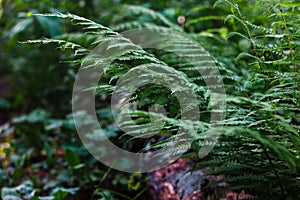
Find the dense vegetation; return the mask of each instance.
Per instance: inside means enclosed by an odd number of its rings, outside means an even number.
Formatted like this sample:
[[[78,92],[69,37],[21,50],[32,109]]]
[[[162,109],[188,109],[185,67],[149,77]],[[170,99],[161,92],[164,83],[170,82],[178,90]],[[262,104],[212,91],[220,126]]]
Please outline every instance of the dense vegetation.
[[[87,66],[104,73],[97,86],[84,89],[95,90],[97,102],[96,111],[99,121],[106,135],[118,146],[136,152],[142,150],[151,139],[141,139],[136,137],[149,135],[149,124],[155,116],[166,124],[152,123],[154,130],[160,130],[151,137],[162,138],[151,144],[157,149],[173,144],[177,130],[183,130],[182,134],[188,134],[190,138],[179,138],[175,151],[187,151],[182,157],[194,159],[193,171],[208,167],[212,170],[206,174],[223,177],[200,189],[204,191],[211,186],[221,183],[227,183],[219,192],[233,191],[246,193],[257,199],[300,199],[300,92],[299,73],[300,51],[300,3],[296,1],[253,1],[227,0],[209,1],[149,1],[145,2],[120,0],[106,1],[89,0],[67,1],[44,0],[40,1],[2,0],[0,10],[1,41],[0,64],[0,184],[2,199],[152,199],[147,192],[147,180],[142,176],[120,172],[100,163],[86,150],[78,136],[73,118],[81,114],[72,112],[72,87],[80,66]],[[131,103],[137,102],[137,110],[129,111],[134,123],[122,121],[128,132],[124,132],[114,125],[114,117],[110,107],[111,96],[119,80],[133,69],[145,69],[139,73],[150,72],[157,81],[162,79],[166,81],[181,80],[170,89],[157,84],[148,84],[137,90],[126,100]],[[134,28],[146,28],[158,33],[178,33],[182,37],[171,35],[176,42],[172,48],[177,49],[176,53],[153,49],[146,49],[118,33]],[[219,134],[219,138],[208,142],[215,143],[214,148],[204,157],[198,155],[210,137],[212,125],[211,119],[215,112],[225,114],[216,121],[217,125],[213,130]],[[214,82],[208,86],[206,80],[217,80],[222,79],[226,95],[226,105],[214,111],[214,96],[212,88],[220,88],[221,82]],[[188,96],[183,96],[179,101],[173,93],[180,91],[186,91],[191,88],[198,100],[182,107],[180,101],[189,102]],[[107,48],[121,56],[107,64],[107,57],[94,56],[96,46],[98,53]],[[200,54],[189,41],[204,48],[214,61],[214,65]],[[166,114],[157,116],[149,111],[154,105],[164,107]],[[199,109],[199,116],[186,120],[181,117],[195,109]],[[203,75],[198,70],[211,66],[220,72]],[[129,165],[127,159],[117,163],[125,168]],[[133,78],[131,86],[139,87],[139,83]],[[196,131],[188,123],[196,123],[199,127]],[[193,63],[188,62],[180,56],[193,58]],[[99,149],[104,154],[108,149]],[[154,70],[146,66],[156,66]]]

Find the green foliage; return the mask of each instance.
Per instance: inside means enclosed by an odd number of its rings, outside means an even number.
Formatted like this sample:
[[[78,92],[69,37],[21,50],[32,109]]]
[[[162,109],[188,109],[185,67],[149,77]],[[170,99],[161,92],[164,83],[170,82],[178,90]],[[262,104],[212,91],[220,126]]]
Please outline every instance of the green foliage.
[[[252,24],[241,12],[238,4],[223,0],[225,1],[217,1],[216,7],[223,3],[228,4],[232,13],[226,17],[225,22],[229,22],[234,25],[234,31],[227,36],[230,43],[234,43],[233,38],[249,43],[249,49],[238,54],[235,61],[236,65],[244,65],[248,71],[246,80],[234,71],[224,68],[223,76],[232,80],[226,82],[228,96],[227,100],[228,110],[226,119],[222,122],[225,126],[223,135],[216,147],[209,155],[197,164],[196,168],[211,166],[213,170],[210,174],[226,176],[217,182],[224,181],[230,185],[225,189],[240,191],[245,190],[260,198],[267,198],[275,195],[290,199],[298,197],[299,185],[297,174],[300,170],[299,151],[299,111],[298,70],[296,66],[299,46],[295,41],[300,38],[298,32],[299,27],[291,10],[297,9],[298,4],[267,2],[273,10],[265,11],[267,21],[260,25]],[[110,83],[129,70],[127,63],[131,61],[130,69],[134,67],[137,59],[141,60],[145,63],[156,63],[157,69],[164,70],[166,65],[162,63],[174,64],[170,58],[159,54],[153,55],[127,41],[115,32],[91,21],[72,15],[59,14],[55,17],[68,18],[75,21],[80,25],[84,25],[89,31],[87,35],[97,33],[99,38],[96,44],[106,45],[108,49],[123,46],[134,46],[134,54],[128,51],[120,52],[121,58],[110,66],[103,66],[103,70],[106,74]],[[134,101],[138,100],[141,108],[157,104],[175,106],[170,99],[154,98],[157,93],[163,96],[169,96],[168,91],[158,87],[149,86],[138,92],[128,101]],[[186,65],[182,63],[173,65],[175,75],[177,70],[185,73],[185,79],[204,95],[207,91],[203,86],[202,78]],[[144,13],[155,20],[160,20],[163,24],[173,27],[166,19],[152,11],[134,7],[134,14]],[[199,134],[193,134],[194,140],[193,148],[196,153],[204,144],[205,130],[199,130]],[[203,98],[199,92],[200,109],[207,112],[208,108],[208,99]],[[179,126],[179,121],[165,126],[161,133],[171,133],[173,129]],[[219,17],[198,18],[188,22],[188,27],[197,21],[223,19]],[[109,93],[115,85],[98,86],[97,91]],[[139,112],[133,112],[135,118],[147,120],[147,113]],[[104,62],[101,58],[94,58],[93,62],[89,59],[89,66],[100,66],[93,64]],[[137,130],[137,132],[145,134],[149,133],[149,126]],[[172,115],[168,110],[169,115],[165,120],[170,121],[169,116],[175,121],[179,114]],[[57,42],[56,40],[39,40],[28,43],[38,42],[42,43]],[[155,146],[160,147],[168,144],[168,139]],[[185,40],[178,40],[178,46],[185,46]],[[201,117],[201,123],[207,123],[205,115]],[[133,27],[123,25],[118,30]],[[221,66],[226,66],[222,59],[219,62]],[[261,6],[261,2],[257,2],[255,7]],[[154,70],[152,74],[159,77]],[[223,4],[221,9],[226,9],[225,5]],[[186,88],[177,88],[178,91]],[[157,29],[158,25],[152,26]],[[108,45],[104,42],[109,40]],[[67,37],[65,43],[69,42]],[[193,109],[193,106],[187,109]],[[279,38],[275,40],[271,38]],[[238,77],[234,78],[230,75]]]
[[[63,162],[66,169],[54,174],[61,180],[53,184],[50,199],[63,199],[72,192],[67,189],[54,189],[62,185],[68,185],[66,179],[71,176],[70,187],[79,186],[81,191],[89,191],[89,185],[95,185],[91,192],[95,198],[110,199],[118,198],[131,199],[117,190],[111,190],[105,181],[112,170],[96,170],[97,166],[80,145],[77,138],[70,142],[66,142],[75,131],[74,125],[70,116],[62,119],[67,112],[62,101],[58,104],[47,99],[48,95],[66,94],[75,76],[76,68],[80,65],[102,69],[104,75],[97,86],[85,89],[96,91],[97,98],[104,99],[105,103],[96,105],[100,123],[109,137],[124,148],[129,148],[132,143],[139,142],[138,149],[129,149],[136,151],[148,150],[143,146],[148,140],[139,141],[138,137],[156,133],[155,137],[166,138],[151,147],[159,148],[173,144],[174,134],[180,129],[192,137],[187,141],[179,141],[176,151],[191,149],[184,157],[196,157],[195,170],[210,167],[211,171],[208,175],[222,175],[222,179],[212,182],[209,186],[227,182],[226,190],[243,191],[252,195],[258,199],[268,199],[276,197],[280,199],[299,199],[300,150],[300,128],[299,41],[299,14],[300,6],[298,2],[288,1],[245,1],[217,0],[213,6],[210,0],[195,6],[195,1],[184,1],[179,5],[176,1],[160,2],[150,1],[139,6],[126,4],[122,1],[102,2],[86,1],[87,5],[101,6],[103,12],[97,16],[94,8],[87,12],[77,12],[79,4],[54,1],[50,2],[65,6],[60,12],[69,11],[77,14],[62,14],[40,3],[37,7],[39,14],[33,8],[21,13],[19,18],[8,25],[8,30],[2,33],[8,37],[14,38],[6,48],[13,48],[19,39],[32,38],[26,42],[35,45],[44,44],[40,47],[48,53],[40,64],[36,63],[36,49],[30,49],[31,54],[28,58],[18,57],[13,61],[7,58],[3,61],[7,66],[11,65],[17,78],[26,74],[26,83],[32,92],[19,92],[20,96],[12,96],[10,101],[0,98],[0,109],[17,108],[29,99],[34,102],[43,93],[41,107],[52,105],[52,109],[36,110],[26,115],[14,119],[16,131],[25,143],[17,148],[24,149],[31,147],[46,153],[46,162],[41,165],[52,166],[61,159],[55,153],[57,148],[64,150]],[[206,51],[191,52],[194,47],[187,38],[172,36],[177,44],[168,48],[178,49],[177,54],[193,58],[194,63],[188,63],[177,55],[171,53],[143,48],[124,37],[117,32],[140,27],[147,27],[154,31],[167,33],[167,30],[175,30],[203,46],[213,57],[215,66],[224,82],[227,96],[226,118],[218,123],[225,125],[220,131],[222,135],[212,151],[204,159],[197,159],[200,149],[206,145],[204,141],[209,136],[207,131],[211,128],[210,119],[212,112],[210,102],[212,95],[198,69],[205,67],[212,67],[211,63],[198,61],[202,54],[208,56]],[[151,73],[156,79],[181,80],[175,84],[174,90],[154,84],[146,85],[127,98],[125,102],[137,102],[138,109],[130,113],[134,123],[123,121],[121,125],[131,130],[125,134],[116,128],[112,128],[113,118],[107,103],[119,80],[128,72],[134,70],[142,76],[144,72]],[[145,191],[141,188],[141,180],[135,180],[140,175],[132,175],[129,179],[125,176],[115,175],[112,179],[114,186],[127,186],[142,193],[132,195],[137,198]],[[181,108],[173,91],[184,91],[191,87],[197,96],[198,104],[188,104]],[[20,169],[28,164],[25,162],[37,156],[32,153],[14,158],[18,166],[14,169],[12,185],[16,185],[17,179],[21,177]],[[181,120],[180,116],[198,107],[200,111],[200,120],[190,121]],[[39,77],[49,82],[56,82],[55,87],[45,91],[40,87],[32,87],[43,85],[34,77]],[[116,55],[106,54],[104,58],[96,55],[107,50],[117,53],[119,57],[108,65],[106,60]],[[147,111],[153,108],[165,107],[166,116]],[[180,15],[185,16],[187,22],[181,27],[175,20]],[[74,68],[62,68],[62,63],[51,64],[59,59],[65,61]],[[57,136],[63,139],[64,145],[51,141],[51,136]],[[20,45],[17,55],[27,51],[29,45]],[[58,45],[63,55],[53,51],[53,44]],[[197,124],[200,128],[196,131],[190,128],[190,123]],[[0,179],[6,181],[8,176],[0,171]],[[58,115],[53,116],[53,110],[65,110]],[[152,42],[164,44],[160,39],[154,37]],[[23,7],[21,1],[16,1],[15,6]],[[7,194],[5,187],[2,191],[2,198]],[[69,105],[70,96],[66,96],[65,102]],[[122,6],[117,8],[109,5],[118,5],[122,2]],[[21,65],[35,66],[22,69]],[[58,73],[49,70],[49,64]],[[13,195],[23,199],[16,191]],[[5,9],[2,15],[0,8],[0,15],[7,16]],[[216,75],[210,73],[206,79]],[[99,149],[103,154],[107,149]],[[43,39],[35,39],[43,36],[48,37]],[[92,50],[99,45],[97,52]],[[148,66],[155,67],[152,71]],[[94,137],[91,132],[88,137]],[[18,190],[12,187],[11,191]]]
[[[32,188],[33,184],[30,182],[25,182],[25,183],[18,185],[20,186],[10,188],[6,187],[2,188],[1,193],[1,198],[4,200],[19,200],[23,199],[42,200],[65,200],[68,196],[69,194],[74,195],[78,190],[78,188],[73,188],[65,189],[67,188],[58,187],[53,190],[49,196],[39,196],[40,191],[38,189],[34,189]]]
[[[210,155],[198,164],[198,168],[210,166],[214,169],[210,174],[226,176],[217,182],[227,182],[229,186],[225,189],[241,191],[245,189],[260,199],[270,198],[276,196],[285,199],[299,199],[299,174],[300,170],[299,149],[299,91],[298,75],[300,70],[296,67],[299,45],[292,41],[299,40],[298,25],[288,25],[289,21],[293,21],[298,18],[288,10],[295,9],[273,1],[268,1],[268,8],[273,8],[265,13],[268,21],[261,25],[251,24],[241,12],[238,5],[226,0],[217,1],[216,5],[223,3],[228,4],[232,13],[227,17],[227,21],[231,19],[242,28],[228,35],[247,40],[250,45],[249,51],[240,53],[236,59],[241,64],[246,63],[250,75],[249,79],[239,81],[235,86],[238,90],[227,96],[228,111],[224,129],[225,133]]]

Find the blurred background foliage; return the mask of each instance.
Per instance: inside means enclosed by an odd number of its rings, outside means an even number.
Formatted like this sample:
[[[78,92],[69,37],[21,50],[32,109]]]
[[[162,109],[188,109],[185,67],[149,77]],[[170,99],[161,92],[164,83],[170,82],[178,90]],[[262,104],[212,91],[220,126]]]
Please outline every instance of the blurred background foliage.
[[[117,0],[109,1],[94,1],[90,0],[74,1],[63,1],[45,0],[41,1],[1,0],[1,46],[3,50],[1,52],[1,76],[2,84],[10,88],[9,92],[5,94],[9,102],[1,104],[5,107],[9,103],[11,109],[27,112],[36,108],[42,108],[54,112],[59,112],[54,115],[62,117],[69,110],[70,92],[75,73],[75,69],[69,68],[67,63],[58,61],[66,60],[66,55],[58,51],[53,51],[54,46],[45,46],[38,48],[18,44],[21,41],[46,37],[51,38],[69,32],[76,32],[74,26],[70,26],[60,19],[37,16],[31,17],[35,13],[64,13],[68,12],[94,20],[108,27],[112,27],[135,20],[142,24],[150,20],[144,16],[136,17],[128,15],[124,17],[124,12],[121,8],[123,4],[140,5],[158,11],[166,17],[173,23],[177,23],[177,17],[181,15],[185,16],[187,20],[185,29],[189,32],[198,33],[205,31],[212,34],[216,33],[225,38],[228,31],[224,26],[224,20],[226,15],[223,9],[214,9],[211,1],[202,1],[199,5],[192,1],[186,1],[182,2],[174,1],[149,1],[145,2],[133,1],[121,1]],[[256,17],[252,19],[262,21],[264,20]],[[210,47],[204,40],[203,45]],[[254,12],[250,12],[255,16],[259,16]],[[215,51],[218,53],[223,51]],[[4,102],[3,97],[1,102]]]

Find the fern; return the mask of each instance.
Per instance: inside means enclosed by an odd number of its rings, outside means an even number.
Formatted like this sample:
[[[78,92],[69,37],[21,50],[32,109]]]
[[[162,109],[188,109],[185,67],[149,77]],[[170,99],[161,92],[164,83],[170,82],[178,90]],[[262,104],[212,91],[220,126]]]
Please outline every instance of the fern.
[[[242,29],[229,34],[229,38],[238,36],[240,38],[249,41],[251,45],[252,52],[243,52],[238,55],[236,61],[241,62],[244,60],[253,60],[252,77],[249,81],[247,90],[242,90],[234,96],[228,96],[227,101],[230,111],[226,120],[225,134],[217,146],[206,160],[199,162],[199,168],[207,166],[216,167],[210,174],[219,175],[225,175],[223,179],[219,180],[212,184],[217,184],[224,181],[230,185],[225,189],[241,191],[246,189],[255,196],[260,199],[270,198],[276,196],[280,196],[284,199],[295,199],[299,198],[299,181],[297,177],[299,174],[299,134],[300,130],[297,125],[299,120],[299,112],[297,111],[299,106],[298,75],[298,70],[295,66],[295,55],[298,55],[297,50],[297,45],[291,46],[291,37],[297,36],[291,33],[299,28],[290,29],[285,26],[288,22],[284,22],[283,16],[289,16],[291,21],[296,19],[288,12],[283,15],[281,10],[282,4],[272,1],[269,2],[278,14],[275,19],[280,20],[268,24],[281,24],[274,32],[274,28],[268,28],[262,25],[255,25],[246,20],[246,17],[242,15],[238,5],[232,1],[223,0],[217,1],[216,5],[229,5],[233,13],[227,17],[227,20],[232,19],[236,22],[240,23]],[[228,160],[235,160],[229,164],[226,164]],[[269,37],[279,39],[270,41]],[[294,9],[298,4],[291,4]],[[285,50],[289,50],[289,54],[285,54]],[[270,19],[274,19],[274,13]],[[266,185],[271,185],[267,189]]]
[[[176,24],[175,24],[170,20],[160,13],[145,7],[131,5],[127,5],[122,7],[121,12],[116,16],[115,23],[118,24],[110,28],[114,29],[112,30],[122,31],[129,30],[134,28],[149,27],[167,27],[180,31],[181,28]],[[129,18],[130,19],[125,22],[120,22],[125,18]],[[136,19],[140,17],[140,18],[143,18],[139,20]]]
[[[186,157],[197,156],[201,148],[215,143],[215,147],[205,158],[197,160],[194,170],[211,166],[211,171],[208,175],[223,175],[222,179],[212,182],[211,186],[226,183],[224,190],[244,191],[259,199],[271,198],[275,196],[285,199],[299,199],[300,148],[299,83],[298,79],[299,69],[297,65],[299,60],[299,21],[292,11],[299,10],[299,4],[295,2],[256,1],[254,6],[259,7],[265,3],[270,10],[264,11],[257,9],[265,15],[264,20],[270,20],[258,25],[241,12],[240,8],[247,9],[247,5],[227,0],[218,0],[215,5],[215,10],[220,6],[221,15],[200,17],[189,20],[188,26],[193,27],[196,23],[206,20],[210,21],[224,19],[232,30],[225,41],[222,37],[206,34],[184,33],[182,29],[161,14],[146,8],[135,6],[127,6],[122,9],[123,15],[133,20],[118,24],[111,29],[89,20],[72,14],[47,14],[42,16],[58,17],[70,20],[83,27],[85,33],[67,34],[59,38],[28,41],[28,43],[57,43],[62,49],[67,48],[73,49],[83,65],[87,67],[100,68],[104,74],[104,78],[99,85],[86,90],[95,90],[98,95],[105,94],[110,96],[116,88],[116,83],[128,72],[136,72],[147,84],[141,89],[136,90],[131,96],[127,96],[122,103],[136,102],[138,110],[130,110],[129,114],[133,120],[125,120],[119,124],[129,130],[119,136],[131,141],[141,137],[165,135],[164,139],[153,145],[152,149],[174,146],[174,140],[176,145],[175,152],[182,152],[191,148]],[[212,111],[213,102],[209,102],[215,92],[222,89],[217,81],[221,78],[224,80],[227,94],[227,111],[225,119],[220,119],[219,124],[225,124],[224,130],[215,129],[215,131],[224,133],[218,142],[215,140],[207,141],[212,125],[209,120],[214,112],[223,112],[222,108]],[[149,25],[153,31],[163,34],[165,38],[149,38],[149,44],[161,45],[163,49],[172,50],[176,49],[174,53],[146,49],[139,46],[140,42],[129,35],[123,36],[114,30],[125,30],[135,27],[144,27]],[[182,107],[173,93],[184,92],[191,87],[197,98],[197,103],[191,103],[184,95],[179,97],[186,104]],[[153,80],[164,80],[175,83],[173,88],[168,88],[153,84],[145,74],[152,74]],[[180,119],[182,115],[199,108],[201,119],[197,115],[194,120]],[[166,114],[159,114],[148,110],[155,104],[165,108]],[[191,18],[198,12],[205,10],[199,7],[188,13]],[[242,53],[236,41],[249,45]],[[215,56],[213,62],[207,51],[200,47],[199,42]],[[170,35],[168,31],[171,27],[184,35],[176,34]],[[221,13],[229,7],[231,13],[226,17]],[[133,87],[139,88],[139,83],[132,78]],[[141,22],[140,16],[148,16],[146,21]],[[205,80],[212,80],[213,84],[207,86]],[[177,140],[178,135],[190,135]],[[128,115],[126,112],[119,112],[119,116]],[[145,146],[138,151],[149,151]],[[218,45],[219,51],[215,51],[213,45]],[[110,63],[110,58],[119,57]],[[173,42],[166,43],[166,38]],[[208,73],[207,69],[215,69]],[[191,128],[197,126],[198,130]],[[191,62],[186,62],[187,57]],[[176,134],[180,130],[184,130]]]

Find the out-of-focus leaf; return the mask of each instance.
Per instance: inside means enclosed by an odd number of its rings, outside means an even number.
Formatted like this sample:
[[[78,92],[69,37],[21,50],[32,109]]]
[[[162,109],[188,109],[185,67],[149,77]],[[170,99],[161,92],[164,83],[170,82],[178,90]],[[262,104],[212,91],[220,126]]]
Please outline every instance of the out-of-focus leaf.
[[[47,131],[59,128],[60,127],[63,125],[63,121],[61,120],[56,120],[52,119],[48,121],[46,126],[45,128]]]
[[[51,196],[47,196],[49,197],[38,197],[37,200],[53,200],[55,198]]]
[[[44,146],[44,150],[46,153],[48,158],[51,158],[53,155],[53,148],[47,143],[46,142]]]
[[[49,117],[49,113],[44,110],[38,109],[35,110],[28,115],[23,115],[19,117],[13,118],[13,123],[21,123],[26,122],[30,123],[45,122]]]
[[[43,110],[38,109],[36,110],[35,110],[28,115],[27,121],[30,123],[43,122],[49,117],[49,113],[47,113],[47,112]]]
[[[1,19],[3,12],[3,8],[0,0],[0,19]]]
[[[24,18],[26,19],[22,19],[8,32],[8,36],[10,37],[14,37],[17,34],[26,30],[31,25],[33,21],[32,18]]]
[[[80,164],[80,160],[78,155],[73,151],[69,149],[66,149],[65,152],[65,159],[71,167],[73,167],[79,164]]]
[[[59,182],[55,180],[51,180],[47,182],[45,186],[44,184],[43,190],[48,190],[53,188],[57,186]]]
[[[3,200],[23,200],[19,197],[14,195],[8,195],[4,197]]]
[[[72,171],[70,170],[64,170],[60,172],[57,178],[58,181],[63,182],[68,182],[72,181]]]
[[[2,98],[0,98],[0,109],[9,109],[10,107],[10,103],[6,100]]]
[[[58,18],[53,18],[41,16],[37,16],[36,18],[42,27],[49,32],[50,36],[53,37],[62,34],[62,32],[59,20]]]
[[[10,187],[12,188],[7,187],[3,187],[1,191],[1,198],[4,199],[8,199],[6,200],[13,199],[23,199],[21,198],[28,199],[32,199],[32,198],[34,195],[35,191],[32,187],[32,183],[30,182],[26,182],[16,187]]]
[[[51,193],[54,197],[54,200],[62,200],[66,199],[66,198],[69,194],[73,195],[77,193],[76,192],[80,189],[78,188],[68,188],[58,187],[54,189]]]
[[[0,170],[0,180],[4,180],[8,178],[6,173],[1,169]]]

